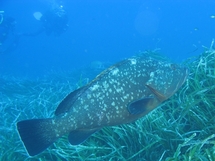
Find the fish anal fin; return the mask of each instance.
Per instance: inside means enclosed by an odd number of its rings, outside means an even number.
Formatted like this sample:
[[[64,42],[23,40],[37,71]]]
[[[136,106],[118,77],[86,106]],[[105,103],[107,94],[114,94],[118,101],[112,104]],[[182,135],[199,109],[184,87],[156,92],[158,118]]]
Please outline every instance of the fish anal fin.
[[[86,140],[93,134],[100,130],[100,128],[98,129],[83,130],[79,130],[71,131],[69,134],[68,139],[71,145],[77,145],[82,143]]]

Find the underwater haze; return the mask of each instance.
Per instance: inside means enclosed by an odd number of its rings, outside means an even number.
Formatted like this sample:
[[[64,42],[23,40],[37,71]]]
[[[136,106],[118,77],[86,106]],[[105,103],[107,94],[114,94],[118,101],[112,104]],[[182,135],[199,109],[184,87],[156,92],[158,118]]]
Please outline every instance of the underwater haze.
[[[66,31],[59,35],[42,33],[35,36],[21,36],[17,46],[14,50],[0,55],[0,72],[13,75],[23,76],[40,76],[51,70],[70,70],[88,65],[92,62],[97,61],[113,63],[123,59],[134,55],[140,51],[149,50],[160,49],[159,52],[177,62],[201,53],[202,49],[202,45],[207,46],[211,41],[215,33],[215,2],[212,0],[185,1],[181,0],[168,0],[164,1],[158,0],[101,0],[58,0],[9,0],[5,1],[1,1],[0,9],[4,11],[4,16],[12,16],[16,21],[14,33],[25,33],[34,32],[40,28],[42,24],[32,15],[36,12],[44,13],[55,6],[62,6],[68,17],[68,27]],[[9,38],[5,41],[10,41]]]
[[[215,0],[0,0],[0,135],[0,161],[7,161],[119,161],[215,161],[215,39]],[[129,123],[129,116],[138,116],[138,120]],[[49,123],[41,120],[52,118]],[[90,120],[93,120],[96,126],[92,125]],[[136,119],[130,117],[130,122]],[[76,126],[79,122],[80,126]]]

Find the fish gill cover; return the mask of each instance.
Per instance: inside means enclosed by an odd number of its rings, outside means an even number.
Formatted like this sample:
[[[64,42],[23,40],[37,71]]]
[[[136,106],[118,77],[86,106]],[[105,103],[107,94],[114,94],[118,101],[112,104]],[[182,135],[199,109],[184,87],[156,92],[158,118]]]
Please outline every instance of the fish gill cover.
[[[36,81],[8,76],[1,76],[1,95],[0,99],[1,111],[1,137],[0,141],[1,145],[1,151],[0,160],[34,160],[128,160],[164,160],[168,161],[175,160],[194,160],[197,158],[201,160],[215,160],[215,137],[214,133],[215,129],[215,107],[214,109],[215,100],[214,96],[215,90],[215,51],[213,47],[214,42],[213,40],[211,47],[206,49],[197,59],[187,60],[184,64],[190,68],[190,75],[184,86],[170,99],[168,100],[159,108],[145,117],[133,123],[105,128],[82,144],[77,146],[73,146],[69,144],[66,137],[60,139],[44,152],[34,157],[29,157],[19,139],[15,126],[16,122],[20,120],[34,118],[38,117],[45,118],[53,116],[53,112],[61,100],[71,91],[75,89],[80,82],[76,80],[70,79],[75,77],[79,79],[84,80],[79,74],[69,73],[56,73]]]

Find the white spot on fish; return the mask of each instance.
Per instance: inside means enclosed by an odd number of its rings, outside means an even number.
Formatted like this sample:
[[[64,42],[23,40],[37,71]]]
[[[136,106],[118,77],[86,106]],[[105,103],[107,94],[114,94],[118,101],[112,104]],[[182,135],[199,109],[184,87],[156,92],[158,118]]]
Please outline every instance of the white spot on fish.
[[[121,88],[117,88],[116,91],[119,93],[124,90],[123,89],[121,86]]]
[[[90,99],[91,97],[91,95],[89,94],[87,94],[87,98]]]
[[[136,59],[130,59],[132,65],[134,65],[138,62],[137,61]]]
[[[54,125],[55,124],[55,120],[52,120],[52,124]]]
[[[116,75],[119,71],[118,67],[117,69],[116,67],[113,71],[112,69],[112,75]]]
[[[109,86],[110,85],[105,82],[107,81],[103,82],[103,86],[104,88],[108,88]]]
[[[150,77],[154,77],[154,72],[151,72],[150,75]]]
[[[99,88],[99,85],[95,84],[97,85],[93,85],[91,88],[92,92],[93,91]]]

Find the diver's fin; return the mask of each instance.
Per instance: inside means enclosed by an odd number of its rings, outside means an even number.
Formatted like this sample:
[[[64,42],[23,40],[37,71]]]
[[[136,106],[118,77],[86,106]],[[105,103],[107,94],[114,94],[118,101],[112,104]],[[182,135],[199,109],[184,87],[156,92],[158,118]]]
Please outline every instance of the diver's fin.
[[[27,151],[30,156],[32,156],[36,155],[40,153],[50,146],[58,137],[55,134],[53,130],[54,129],[49,122],[52,120],[50,119],[34,119],[32,120],[27,120],[21,121],[17,123],[17,129],[19,133],[21,139],[24,144]]]
[[[130,103],[127,108],[130,114],[137,114],[148,113],[148,109],[149,105],[152,101],[154,101],[155,98],[151,97],[146,97],[148,98],[143,98],[136,101]]]
[[[100,130],[100,127],[99,129],[83,130],[78,130],[70,132],[69,137],[68,135],[68,139],[70,143],[70,144],[75,145],[81,144],[82,143],[86,140],[89,138],[87,137],[89,137],[96,132]]]
[[[83,92],[84,90],[85,92],[86,86],[83,87],[79,88],[72,92],[64,98],[64,99],[58,106],[55,112],[56,117],[57,116],[64,113],[69,112],[72,107],[72,106],[77,99]]]
[[[157,98],[160,102],[162,102],[168,98],[163,94],[159,92],[159,91],[155,89],[151,86],[146,84],[146,86],[152,91],[150,92],[154,92],[153,93]]]

